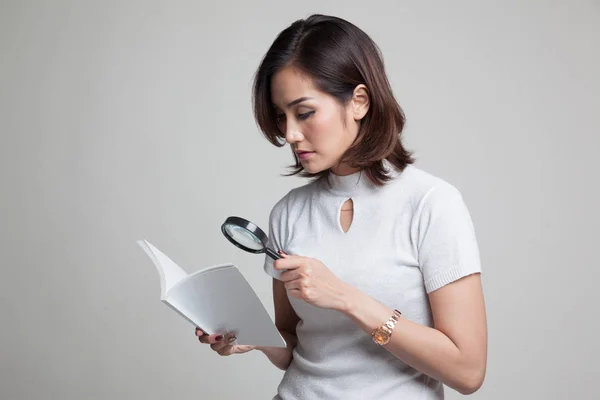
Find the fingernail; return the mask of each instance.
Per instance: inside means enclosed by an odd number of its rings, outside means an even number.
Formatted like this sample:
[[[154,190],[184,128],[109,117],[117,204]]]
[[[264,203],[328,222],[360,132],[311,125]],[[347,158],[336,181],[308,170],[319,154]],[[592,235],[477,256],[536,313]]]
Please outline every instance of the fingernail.
[[[217,335],[219,336],[215,337],[216,342],[217,341],[221,341],[223,339],[223,335]]]

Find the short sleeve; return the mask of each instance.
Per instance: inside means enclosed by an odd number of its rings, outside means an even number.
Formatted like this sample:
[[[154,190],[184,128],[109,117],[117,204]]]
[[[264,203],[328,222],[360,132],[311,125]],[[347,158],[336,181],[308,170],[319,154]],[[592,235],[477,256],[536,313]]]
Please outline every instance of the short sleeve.
[[[268,247],[276,252],[284,248],[283,245],[283,239],[286,233],[285,222],[285,206],[284,199],[277,202],[270,212],[268,226]],[[265,254],[264,267],[263,267],[266,274],[274,278],[279,279],[280,272],[275,269],[273,265],[274,261],[271,257]]]
[[[419,263],[423,276],[426,292],[429,293],[468,275],[481,272],[480,255],[473,222],[469,211],[459,191],[452,185],[445,183],[434,187],[423,197],[418,224],[418,255]]]

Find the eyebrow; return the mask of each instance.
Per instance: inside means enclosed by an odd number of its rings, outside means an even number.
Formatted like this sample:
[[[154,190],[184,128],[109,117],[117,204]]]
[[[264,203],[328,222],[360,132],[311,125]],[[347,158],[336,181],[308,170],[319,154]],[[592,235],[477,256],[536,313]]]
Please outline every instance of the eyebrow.
[[[310,97],[301,97],[295,100],[294,100],[286,105],[286,108],[288,108],[295,105],[310,99],[313,99]]]
[[[304,96],[292,101],[285,106],[287,108],[291,107],[295,105],[303,102],[307,100],[313,99],[312,97],[308,97]],[[276,104],[272,103],[272,107],[276,109],[278,109],[278,107]]]

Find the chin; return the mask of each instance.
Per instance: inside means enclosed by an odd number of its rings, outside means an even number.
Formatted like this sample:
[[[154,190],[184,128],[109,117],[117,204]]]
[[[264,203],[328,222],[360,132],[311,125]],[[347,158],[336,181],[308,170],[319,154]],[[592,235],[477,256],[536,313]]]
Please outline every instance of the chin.
[[[309,166],[304,166],[303,168],[305,172],[311,173],[312,174],[316,174],[320,172],[320,170],[315,168],[307,167]]]
[[[302,164],[304,171],[305,171],[312,174],[316,174],[321,172],[327,168],[320,167],[319,165],[316,165],[309,162],[305,162],[307,163],[302,163]]]

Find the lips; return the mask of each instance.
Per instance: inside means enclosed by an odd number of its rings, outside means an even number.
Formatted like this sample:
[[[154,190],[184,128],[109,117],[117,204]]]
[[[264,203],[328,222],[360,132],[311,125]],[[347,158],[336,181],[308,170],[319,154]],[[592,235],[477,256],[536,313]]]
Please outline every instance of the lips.
[[[296,153],[301,160],[306,159],[311,156],[314,152],[310,151],[297,150]]]

